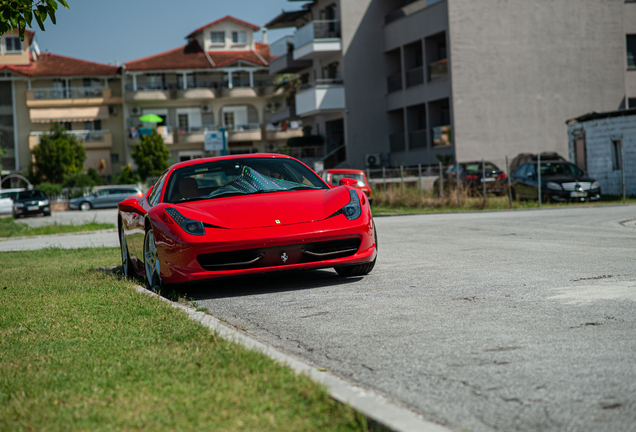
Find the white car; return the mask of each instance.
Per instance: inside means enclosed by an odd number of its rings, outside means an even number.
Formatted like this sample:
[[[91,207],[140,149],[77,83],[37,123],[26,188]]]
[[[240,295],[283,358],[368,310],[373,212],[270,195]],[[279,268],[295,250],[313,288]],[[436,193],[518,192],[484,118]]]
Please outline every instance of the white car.
[[[25,190],[22,188],[15,188],[11,189],[0,189],[0,214],[12,214],[14,201],[18,193],[19,192]]]

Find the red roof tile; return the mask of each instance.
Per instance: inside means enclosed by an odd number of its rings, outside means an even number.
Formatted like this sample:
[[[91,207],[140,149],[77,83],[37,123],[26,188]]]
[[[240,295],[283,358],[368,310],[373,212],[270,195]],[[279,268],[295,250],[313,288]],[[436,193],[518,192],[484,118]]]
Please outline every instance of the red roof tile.
[[[208,56],[212,62],[212,65],[204,53],[197,41],[192,41],[187,45],[154,55],[124,63],[127,71],[167,70],[190,69],[207,69],[217,67],[222,67],[241,60],[261,66],[267,66],[270,58],[269,51],[269,45],[261,43],[256,43],[256,51],[216,51],[208,52]]]
[[[85,76],[112,76],[117,75],[119,67],[54,54],[48,53],[42,53],[35,62],[33,59],[29,65],[7,65],[0,68],[0,70],[7,69],[26,76],[37,77]]]
[[[246,25],[256,31],[260,29],[260,27],[245,21],[236,18],[229,15],[224,17],[198,28],[188,35],[187,38],[191,38],[192,37],[206,28],[214,25],[226,20],[231,20],[240,24]]]

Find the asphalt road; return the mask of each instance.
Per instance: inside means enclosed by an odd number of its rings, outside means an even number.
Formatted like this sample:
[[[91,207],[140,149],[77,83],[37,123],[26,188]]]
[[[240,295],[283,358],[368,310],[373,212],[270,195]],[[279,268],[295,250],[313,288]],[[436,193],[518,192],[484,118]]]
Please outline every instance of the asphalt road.
[[[190,287],[188,294],[218,317],[283,350],[305,358],[348,379],[377,390],[434,421],[459,431],[636,431],[636,228],[620,225],[621,221],[636,219],[636,205],[505,212],[449,214],[378,218],[379,258],[375,270],[367,277],[343,279],[330,270],[220,281]]]

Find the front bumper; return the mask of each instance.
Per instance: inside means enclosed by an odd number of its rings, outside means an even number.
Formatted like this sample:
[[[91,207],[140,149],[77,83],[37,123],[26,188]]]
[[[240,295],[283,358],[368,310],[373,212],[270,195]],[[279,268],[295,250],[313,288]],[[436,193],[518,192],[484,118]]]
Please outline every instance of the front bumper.
[[[581,202],[588,201],[593,201],[597,200],[601,198],[601,193],[600,189],[591,190],[583,191],[557,191],[549,189],[543,194],[550,199],[556,202],[560,202],[577,201]]]
[[[45,206],[31,206],[20,208],[14,207],[13,212],[13,216],[27,216],[41,214],[46,214],[50,213],[50,204]]]
[[[161,277],[165,283],[179,283],[231,276],[256,274],[277,271],[315,269],[366,263],[375,260],[377,252],[373,231],[372,217],[363,215],[357,221],[348,221],[341,215],[322,221],[283,226],[234,230],[206,229],[205,236],[193,236],[186,234],[175,224],[166,225],[162,220],[152,220],[155,236],[160,262]],[[360,241],[357,249],[353,253],[329,255],[322,257],[308,254],[304,247],[323,242],[345,242],[350,240]],[[225,254],[240,256],[248,251],[264,255],[252,264],[244,264],[249,260],[234,258],[229,262],[240,262],[244,265],[211,267],[204,257]]]

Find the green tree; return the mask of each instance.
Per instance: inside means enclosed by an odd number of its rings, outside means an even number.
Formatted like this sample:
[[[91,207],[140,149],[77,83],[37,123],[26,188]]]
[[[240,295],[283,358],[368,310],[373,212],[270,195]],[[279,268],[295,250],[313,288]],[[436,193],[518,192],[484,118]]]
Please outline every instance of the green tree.
[[[55,15],[58,8],[58,3],[63,5],[67,9],[69,9],[69,5],[66,0],[0,0],[0,35],[18,28],[20,40],[24,40],[24,34],[27,26],[31,28],[34,17],[41,31],[45,31],[44,23],[48,17],[54,25],[56,21]]]
[[[32,151],[34,158],[33,167],[37,176],[44,177],[49,183],[62,183],[67,175],[80,172],[86,159],[86,153],[81,141],[76,136],[69,134],[59,123],[55,123],[50,134],[41,136],[39,145],[35,146]]]
[[[121,174],[115,176],[115,180],[114,180],[116,184],[135,184],[141,181],[137,173],[133,171],[130,165],[126,165],[121,167]]]
[[[282,89],[288,106],[291,107],[295,106],[295,95],[300,89],[301,82],[297,74],[288,73],[279,75],[275,78],[275,91]]]
[[[136,144],[131,155],[137,166],[137,172],[144,182],[148,176],[159,176],[169,166],[168,162],[170,155],[169,151],[160,135],[154,129],[150,135],[146,135],[141,138],[140,142]]]

